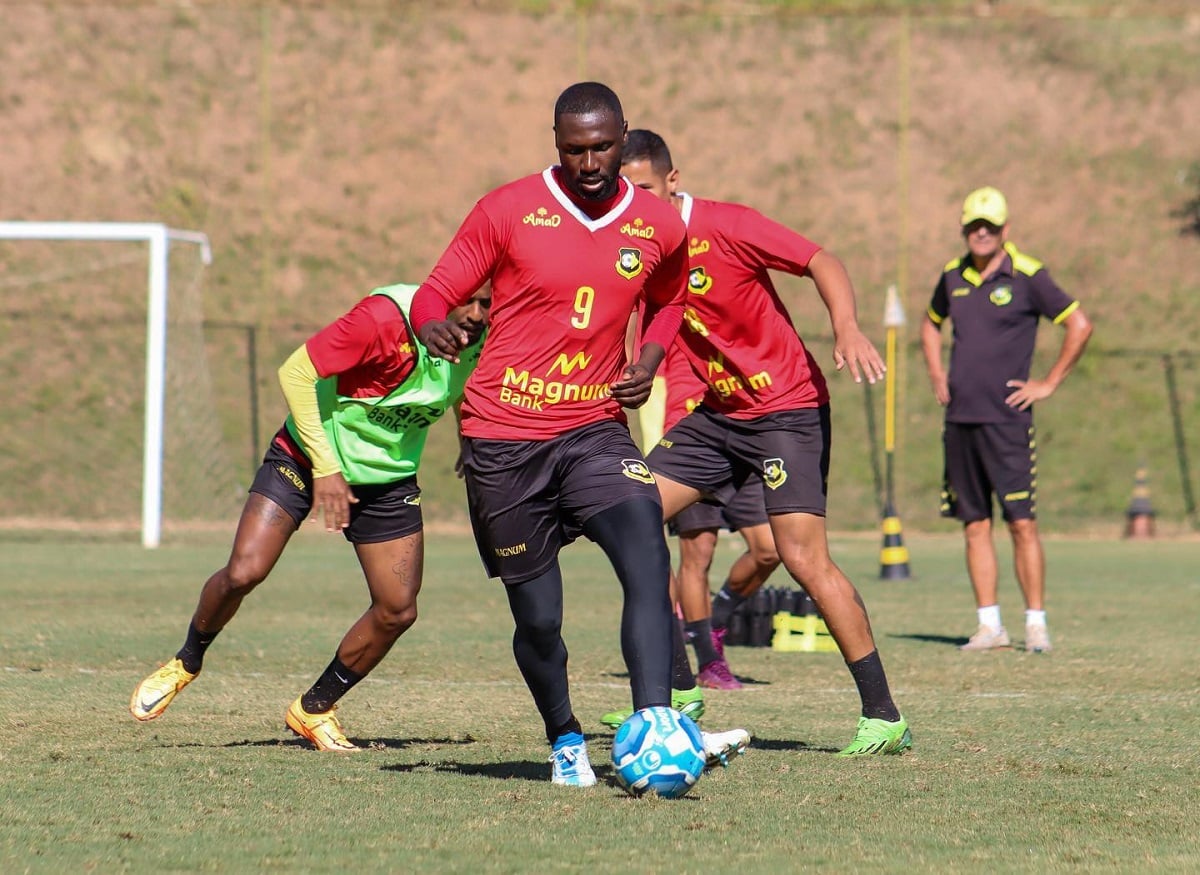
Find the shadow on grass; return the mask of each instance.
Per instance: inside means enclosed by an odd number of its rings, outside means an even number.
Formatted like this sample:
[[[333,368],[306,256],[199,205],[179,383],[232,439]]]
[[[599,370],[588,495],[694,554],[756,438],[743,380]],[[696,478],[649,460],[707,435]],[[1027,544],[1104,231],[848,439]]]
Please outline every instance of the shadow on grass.
[[[903,639],[927,643],[939,644],[959,647],[964,644],[966,644],[969,639],[963,636],[952,636],[916,633],[904,634],[893,634],[888,635],[889,638]]]
[[[434,762],[422,760],[415,763],[390,765],[381,767],[381,771],[404,773],[428,771],[457,774],[469,777],[484,777],[502,780],[518,779],[545,783],[549,777],[550,765],[546,762],[512,761],[489,763],[461,763],[452,761]]]
[[[400,750],[416,746],[443,746],[476,744],[476,739],[470,737],[464,738],[369,738],[356,737],[348,739],[365,750]],[[220,746],[228,748],[249,747],[293,747],[309,749],[313,747],[307,740],[296,737],[290,738],[247,740],[226,743]],[[199,748],[211,746],[203,743],[179,743],[181,744],[163,745],[164,747],[183,748],[195,747]]]
[[[754,736],[746,753],[751,754],[755,751],[775,751],[798,752],[827,753],[837,753],[841,748],[815,746],[803,741],[792,739],[778,739]]]

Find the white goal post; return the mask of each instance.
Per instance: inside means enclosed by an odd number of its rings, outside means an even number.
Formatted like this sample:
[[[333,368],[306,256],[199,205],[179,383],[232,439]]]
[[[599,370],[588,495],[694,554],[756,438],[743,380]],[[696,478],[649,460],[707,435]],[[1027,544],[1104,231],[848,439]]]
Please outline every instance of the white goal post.
[[[0,221],[0,239],[146,242],[148,246],[148,282],[146,340],[146,360],[142,516],[142,543],[147,549],[159,546],[161,538],[164,405],[166,365],[166,346],[170,242],[177,241],[198,245],[204,265],[211,264],[211,247],[207,236],[201,232],[174,229],[157,223]]]

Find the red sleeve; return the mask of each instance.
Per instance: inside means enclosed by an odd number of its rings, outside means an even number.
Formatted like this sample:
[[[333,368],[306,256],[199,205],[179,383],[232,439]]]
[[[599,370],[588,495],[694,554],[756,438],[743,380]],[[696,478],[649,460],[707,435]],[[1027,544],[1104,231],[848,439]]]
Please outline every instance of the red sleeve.
[[[688,278],[687,238],[685,234],[674,251],[666,256],[646,282],[645,289],[646,302],[641,339],[641,344],[656,343],[668,350],[679,331],[682,322]]]
[[[807,275],[808,264],[821,247],[793,230],[766,217],[752,208],[746,208],[741,213],[728,239],[735,248],[746,257],[748,263],[798,276]]]
[[[323,378],[347,372],[358,366],[382,359],[385,355],[393,357],[395,348],[408,338],[402,320],[395,320],[396,304],[384,295],[371,295],[361,300],[342,317],[319,331],[306,341],[307,350],[319,376]],[[379,328],[384,321],[399,322],[398,331],[401,336],[389,350],[384,350]]]
[[[444,320],[451,309],[465,304],[491,275],[502,248],[501,234],[492,221],[481,201],[469,213],[426,280],[419,288],[410,307],[410,318],[415,332],[428,322]]]

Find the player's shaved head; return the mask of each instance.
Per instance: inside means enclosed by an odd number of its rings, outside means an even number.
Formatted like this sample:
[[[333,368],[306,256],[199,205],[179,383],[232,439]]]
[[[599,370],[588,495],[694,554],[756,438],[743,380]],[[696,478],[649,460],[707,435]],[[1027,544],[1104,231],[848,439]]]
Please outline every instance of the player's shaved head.
[[[655,132],[645,129],[629,130],[622,156],[622,164],[640,161],[649,162],[654,171],[665,177],[674,169],[673,163],[669,149],[663,138]]]
[[[561,117],[567,115],[610,114],[623,125],[624,121],[623,111],[619,98],[608,86],[598,82],[581,82],[570,86],[562,92],[555,104],[554,117],[556,128]]]

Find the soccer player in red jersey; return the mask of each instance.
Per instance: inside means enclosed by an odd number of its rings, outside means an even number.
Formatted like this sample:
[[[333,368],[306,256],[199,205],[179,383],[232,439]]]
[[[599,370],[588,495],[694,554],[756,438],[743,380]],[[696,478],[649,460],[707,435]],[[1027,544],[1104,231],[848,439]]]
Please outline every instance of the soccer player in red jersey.
[[[785,569],[812,595],[846,661],[863,702],[854,740],[839,753],[844,756],[898,753],[912,746],[909,727],[894,704],[861,597],[828,552],[825,518],[830,442],[829,394],[820,368],[798,335],[769,275],[771,269],[811,278],[829,313],[835,337],[834,358],[837,369],[848,368],[856,381],[881,379],[884,371],[882,357],[858,327],[854,289],[841,261],[806,238],[742,205],[697,199],[672,191],[678,178],[665,142],[651,131],[630,131],[630,152],[644,151],[649,160],[625,164],[627,179],[674,205],[688,227],[689,277],[684,326],[679,336],[692,367],[708,386],[703,402],[665,435],[646,460],[657,479],[666,519],[706,496],[726,501],[750,476],[762,479],[772,534]]]
[[[464,382],[477,361],[490,305],[490,291],[483,287],[448,317],[467,339],[467,350],[453,366],[423,350],[416,341],[407,316],[416,285],[380,287],[296,349],[278,371],[290,415],[273,438],[245,502],[228,562],[208,578],[202,589],[182,647],[172,659],[141,681],[131,696],[130,711],[139,722],[157,719],[201,670],[208,647],[233,618],[246,597],[269,575],[295,532],[314,509],[323,516],[327,531],[340,532],[353,545],[368,586],[371,604],[344,636],[331,662],[312,687],[293,702],[285,714],[285,725],[323,751],[350,752],[360,748],[346,738],[335,713],[336,703],[384,658],[398,638],[415,622],[423,569],[423,533],[417,472],[430,426],[461,399]]]
[[[493,291],[492,322],[486,349],[466,388],[462,411],[463,465],[476,540],[489,575],[503,580],[515,624],[513,653],[545,724],[555,784],[590,787],[596,780],[569,696],[566,648],[561,635],[563,586],[557,553],[581,534],[600,545],[612,564],[625,594],[620,636],[635,708],[670,705],[671,609],[668,591],[669,556],[662,528],[662,512],[654,479],[630,436],[623,408],[644,404],[665,349],[678,333],[687,278],[686,232],[676,210],[620,179],[619,168],[627,128],[618,96],[601,83],[585,82],[568,87],[555,102],[554,127],[559,164],[491,191],[475,205],[414,299],[413,320],[419,339],[433,352],[454,361],[466,337],[445,315],[490,278]],[[645,301],[645,331],[639,359],[626,362],[624,333],[638,301]],[[745,746],[743,732],[733,743]]]

